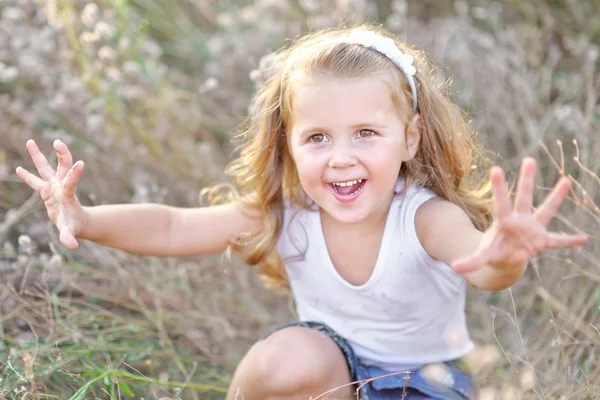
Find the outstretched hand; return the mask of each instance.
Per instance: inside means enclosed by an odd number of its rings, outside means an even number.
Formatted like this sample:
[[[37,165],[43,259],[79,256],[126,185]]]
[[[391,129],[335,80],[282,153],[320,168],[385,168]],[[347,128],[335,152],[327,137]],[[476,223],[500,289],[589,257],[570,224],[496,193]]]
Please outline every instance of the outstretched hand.
[[[477,270],[487,265],[505,270],[520,268],[532,257],[546,249],[566,248],[584,245],[588,239],[588,235],[578,234],[566,234],[548,231],[547,226],[554,217],[571,189],[571,183],[568,177],[561,177],[552,190],[537,209],[533,211],[533,200],[536,169],[536,160],[527,157],[522,163],[514,205],[511,206],[503,170],[497,166],[490,171],[495,209],[495,219],[490,227],[484,234],[479,245],[472,255],[456,261],[451,265],[455,271],[462,274]]]
[[[73,162],[72,156],[67,146],[59,140],[54,141],[53,145],[58,155],[58,164],[56,170],[53,169],[34,141],[30,140],[25,144],[38,172],[39,176],[33,174],[21,167],[16,168],[16,173],[27,185],[40,194],[50,219],[60,231],[60,242],[72,251],[78,247],[78,243],[75,237],[80,231],[84,221],[84,212],[76,196],[76,188],[84,167],[83,161]]]

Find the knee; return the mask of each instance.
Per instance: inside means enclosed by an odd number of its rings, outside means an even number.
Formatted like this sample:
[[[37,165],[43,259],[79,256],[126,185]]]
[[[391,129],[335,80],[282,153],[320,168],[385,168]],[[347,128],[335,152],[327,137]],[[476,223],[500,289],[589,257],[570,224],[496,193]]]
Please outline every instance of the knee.
[[[335,384],[346,383],[350,381],[347,365],[344,355],[332,339],[320,332],[311,329],[296,327],[290,327],[274,333],[257,346],[253,366],[253,374],[255,379],[265,385],[265,389],[273,393],[290,394],[311,392],[316,395],[333,388],[329,386]]]

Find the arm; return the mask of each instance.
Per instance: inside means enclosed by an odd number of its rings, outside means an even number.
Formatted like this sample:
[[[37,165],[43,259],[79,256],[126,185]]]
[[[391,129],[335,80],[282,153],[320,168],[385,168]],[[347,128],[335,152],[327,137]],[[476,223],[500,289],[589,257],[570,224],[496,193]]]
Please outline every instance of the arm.
[[[81,231],[75,237],[88,240],[107,246],[120,249],[134,254],[165,257],[170,256],[178,257],[199,254],[223,252],[231,242],[236,240],[241,234],[255,231],[260,228],[261,220],[259,213],[250,211],[241,201],[218,206],[195,208],[179,208],[156,204],[130,204],[84,207],[84,220]]]
[[[434,258],[452,266],[454,261],[465,258],[476,251],[483,239],[484,234],[475,228],[465,212],[454,204],[438,198],[434,198],[423,204],[417,211],[415,224],[418,236],[426,251]],[[515,265],[505,265],[495,266],[488,264],[475,271],[464,273],[464,277],[474,286],[481,289],[492,291],[502,290],[511,286],[522,276],[526,268],[526,263],[519,263]]]
[[[416,217],[416,227],[419,238],[430,255],[450,265],[456,272],[464,275],[473,285],[486,290],[501,290],[510,286],[518,280],[524,273],[528,260],[545,249],[582,246],[589,240],[587,235],[571,235],[547,231],[547,227],[571,189],[570,179],[564,177],[559,180],[553,189],[534,212],[533,207],[534,180],[536,172],[535,159],[527,158],[522,163],[514,205],[510,203],[503,171],[499,168],[493,168],[490,173],[494,198],[495,218],[490,227],[483,233],[476,230],[465,213],[458,207],[440,199],[431,200],[420,207]]]
[[[260,228],[262,221],[260,212],[250,208],[241,201],[219,206],[199,208],[178,208],[151,204],[114,205],[91,207],[82,207],[76,195],[76,187],[85,166],[82,161],[73,162],[72,156],[66,145],[58,140],[53,143],[58,156],[58,165],[55,171],[50,165],[35,143],[31,139],[27,144],[27,148],[38,171],[39,177],[20,167],[16,171],[17,175],[34,190],[40,194],[50,219],[60,231],[60,242],[73,251],[79,246],[77,238],[86,239],[111,247],[142,255],[167,256],[180,256],[223,251],[231,241],[236,240],[241,234],[254,232]]]

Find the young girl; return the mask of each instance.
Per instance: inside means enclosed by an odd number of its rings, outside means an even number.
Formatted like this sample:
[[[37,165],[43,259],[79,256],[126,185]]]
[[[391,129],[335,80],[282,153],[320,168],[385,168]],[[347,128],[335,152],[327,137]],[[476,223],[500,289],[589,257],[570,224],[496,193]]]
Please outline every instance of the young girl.
[[[229,167],[240,193],[236,201],[209,207],[184,209],[152,204],[82,207],[74,194],[85,164],[74,162],[64,142],[54,142],[59,164],[54,171],[32,140],[26,144],[40,177],[18,168],[17,175],[42,196],[50,218],[60,231],[60,242],[73,251],[81,238],[137,254],[173,257],[224,251],[229,245],[240,252],[249,265],[258,265],[269,280],[291,287],[300,321],[276,330],[251,348],[235,372],[228,399],[267,399],[352,398],[355,381],[369,381],[360,387],[361,399],[473,399],[473,382],[458,360],[474,349],[465,324],[465,292],[467,282],[484,290],[503,290],[521,278],[529,258],[545,249],[585,245],[587,236],[550,233],[546,228],[570,190],[570,179],[562,177],[542,204],[533,211],[535,160],[526,158],[522,163],[514,206],[510,204],[502,169],[492,168],[489,179],[476,179],[472,173],[474,147],[459,108],[451,104],[433,80],[432,69],[423,56],[382,31],[363,28],[320,31],[301,38],[278,53],[269,78],[257,94],[240,157]]]

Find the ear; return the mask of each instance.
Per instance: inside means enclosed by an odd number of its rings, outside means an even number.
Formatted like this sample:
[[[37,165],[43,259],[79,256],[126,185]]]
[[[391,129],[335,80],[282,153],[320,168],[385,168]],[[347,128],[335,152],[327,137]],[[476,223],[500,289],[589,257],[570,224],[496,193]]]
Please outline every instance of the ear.
[[[412,118],[406,125],[405,139],[406,145],[406,159],[402,161],[408,161],[412,159],[416,154],[420,143],[421,137],[420,122],[421,118],[420,114],[415,114]]]

